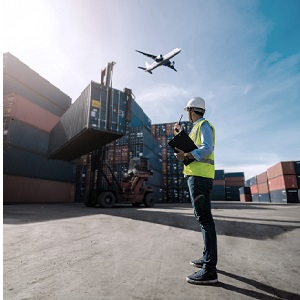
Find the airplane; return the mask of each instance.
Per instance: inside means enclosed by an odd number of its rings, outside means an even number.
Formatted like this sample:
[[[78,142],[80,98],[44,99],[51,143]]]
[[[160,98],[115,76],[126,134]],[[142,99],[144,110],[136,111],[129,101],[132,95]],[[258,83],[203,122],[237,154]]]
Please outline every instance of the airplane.
[[[166,66],[172,69],[177,72],[177,71],[174,66],[175,62],[171,62],[170,59],[181,52],[181,49],[179,48],[175,48],[174,50],[163,56],[164,55],[154,55],[142,52],[143,51],[135,50],[138,52],[155,60],[155,62],[153,62],[150,66],[146,61],[145,63],[146,67],[139,67],[141,66],[137,67],[144,70],[144,71],[149,73],[152,74],[152,71],[156,68],[162,65]]]

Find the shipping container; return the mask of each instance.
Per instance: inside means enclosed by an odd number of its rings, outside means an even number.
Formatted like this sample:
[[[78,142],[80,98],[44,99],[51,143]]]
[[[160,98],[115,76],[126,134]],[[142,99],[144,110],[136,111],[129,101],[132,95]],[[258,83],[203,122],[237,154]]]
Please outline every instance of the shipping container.
[[[49,138],[49,134],[36,128],[21,122],[16,119],[12,119],[4,118],[4,150],[10,146],[16,146],[23,149],[34,153],[41,154],[47,157],[48,144]]]
[[[269,179],[269,181],[268,182],[270,191],[278,190],[291,189],[296,189],[298,188],[297,177],[294,175],[282,175],[274,178]]]
[[[259,194],[257,193],[251,193],[252,202],[259,202]]]
[[[269,193],[269,187],[268,182],[265,182],[257,184],[258,193],[261,194]]]
[[[250,187],[244,186],[242,187],[240,187],[239,190],[240,195],[245,194],[251,194],[251,192]]]
[[[18,176],[14,176],[3,174],[3,200],[4,204],[19,203],[47,203],[52,202],[54,203],[61,202],[65,203],[74,202],[75,189],[75,185],[74,183],[45,180],[37,178],[22,177]]]
[[[257,176],[254,176],[249,179],[250,186],[256,185],[257,183]]]
[[[127,110],[130,109],[126,94],[120,91],[112,89],[92,81],[61,118],[57,125],[50,131],[49,149],[48,153],[50,159],[72,160],[81,156],[91,151],[122,137],[126,132],[126,120]]]
[[[298,190],[296,189],[282,189],[284,190],[280,190],[270,191],[270,199],[272,203],[299,203]]]
[[[62,108],[56,104],[50,101],[42,95],[37,92],[30,87],[26,85],[23,84],[14,78],[6,74],[3,74],[3,95],[9,95],[13,93],[15,93],[29,100],[29,101],[51,113],[60,117],[64,114],[67,109],[63,108]]]
[[[148,117],[144,112],[143,110],[138,104],[135,100],[132,100],[131,105],[132,118],[130,122],[130,127],[139,127],[143,126],[149,131],[151,131],[151,121]]]
[[[268,203],[270,203],[270,197],[269,193],[263,193],[258,195],[259,197],[259,202]]]
[[[250,179],[247,179],[244,183],[245,188],[246,187],[250,187]]]
[[[258,186],[259,185],[255,184],[250,186],[251,194],[258,194]]]
[[[71,103],[71,98],[67,95],[61,91],[55,86],[45,79],[22,62],[17,58],[10,53],[3,53],[3,72],[13,78],[20,82],[24,85],[35,91],[46,99],[59,107],[64,111],[65,111],[70,107]]]
[[[214,179],[217,180],[225,180],[225,174],[224,170],[215,170],[215,174]]]
[[[33,126],[48,133],[50,132],[53,127],[57,124],[59,120],[58,116],[53,114],[21,96],[16,94],[12,94],[4,96],[3,101],[3,116],[5,117],[17,119],[23,122]]]
[[[294,162],[292,161],[288,161],[284,162],[280,162],[273,166],[267,169],[267,173],[268,179],[271,179],[281,175],[295,175],[295,171]]]
[[[252,202],[252,199],[250,187],[248,187],[244,186],[244,187],[239,188],[240,200],[242,202]]]
[[[240,201],[243,202],[252,202],[252,198],[251,194],[241,194],[240,197]]]
[[[295,174],[300,175],[300,161],[295,161],[294,164]]]
[[[32,177],[52,180],[61,181],[71,182],[75,182],[76,172],[76,167],[74,162],[69,162],[54,160],[55,161],[48,160],[45,156],[26,150],[13,146],[9,146],[5,148],[3,156],[3,173],[12,175],[28,177]]]
[[[256,176],[257,178],[257,184],[259,184],[264,183],[268,181],[267,172],[264,172]]]

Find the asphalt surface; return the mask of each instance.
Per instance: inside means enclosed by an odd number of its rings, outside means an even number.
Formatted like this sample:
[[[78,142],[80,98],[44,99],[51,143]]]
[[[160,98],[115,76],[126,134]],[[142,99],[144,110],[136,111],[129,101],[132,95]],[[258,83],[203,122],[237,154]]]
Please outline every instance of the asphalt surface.
[[[185,277],[199,269],[190,266],[189,260],[201,257],[203,244],[199,227],[190,204],[158,204],[153,208],[134,208],[130,206],[120,206],[110,209],[88,208],[81,204],[37,204],[5,205],[3,209],[3,290],[4,299],[86,299],[183,299],[300,299],[300,204],[275,204],[212,202],[213,210],[218,236],[218,283],[214,285],[193,285],[186,282]]]

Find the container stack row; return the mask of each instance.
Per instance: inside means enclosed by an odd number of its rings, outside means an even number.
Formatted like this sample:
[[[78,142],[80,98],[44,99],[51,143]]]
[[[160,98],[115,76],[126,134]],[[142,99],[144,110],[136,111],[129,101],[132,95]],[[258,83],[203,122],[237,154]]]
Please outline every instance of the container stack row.
[[[71,106],[71,98],[50,83],[11,54],[6,52],[3,56],[3,120],[4,124],[3,133],[4,137],[3,142],[3,198],[5,203],[48,202],[72,202],[74,198],[75,184],[75,162],[49,161],[47,157],[48,145],[51,129],[56,125],[62,114]]]
[[[300,202],[300,161],[283,161],[285,162],[280,162],[274,165],[269,168],[264,172],[258,175],[252,177],[246,181],[244,189],[249,188],[251,194],[251,198],[253,202],[280,203],[296,203]],[[240,195],[243,195],[243,189],[240,190]]]

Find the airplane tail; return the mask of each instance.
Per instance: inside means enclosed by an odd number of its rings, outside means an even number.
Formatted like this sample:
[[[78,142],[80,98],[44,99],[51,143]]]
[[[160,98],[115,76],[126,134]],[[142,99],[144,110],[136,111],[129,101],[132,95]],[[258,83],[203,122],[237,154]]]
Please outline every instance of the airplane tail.
[[[141,67],[139,66],[137,67],[145,71],[146,72],[150,73],[151,74],[153,73],[149,70],[147,70],[149,66],[149,65],[146,61],[145,66],[146,64],[146,69],[145,67]]]

